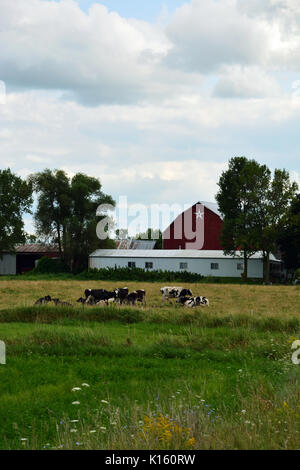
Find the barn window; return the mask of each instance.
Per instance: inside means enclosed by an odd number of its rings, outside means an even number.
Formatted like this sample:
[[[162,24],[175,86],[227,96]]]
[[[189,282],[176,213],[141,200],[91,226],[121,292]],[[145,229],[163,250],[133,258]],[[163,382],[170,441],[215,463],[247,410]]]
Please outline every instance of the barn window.
[[[219,268],[219,263],[211,263],[211,270],[218,270]]]
[[[180,265],[180,269],[184,269],[184,270],[188,269],[188,263],[184,262],[181,262]]]
[[[145,268],[148,269],[153,269],[153,262],[145,262]]]
[[[237,263],[237,270],[242,271],[244,270],[244,266],[243,263]]]
[[[131,268],[135,268],[136,267],[136,263],[134,262],[128,262],[128,267]]]

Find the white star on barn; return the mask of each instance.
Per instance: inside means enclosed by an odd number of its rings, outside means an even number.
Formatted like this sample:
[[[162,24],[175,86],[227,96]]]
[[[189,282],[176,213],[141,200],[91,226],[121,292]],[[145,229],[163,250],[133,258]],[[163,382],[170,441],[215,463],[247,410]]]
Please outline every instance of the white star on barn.
[[[203,218],[204,212],[201,212],[200,208],[196,213],[195,211],[196,218],[199,219],[203,220]]]

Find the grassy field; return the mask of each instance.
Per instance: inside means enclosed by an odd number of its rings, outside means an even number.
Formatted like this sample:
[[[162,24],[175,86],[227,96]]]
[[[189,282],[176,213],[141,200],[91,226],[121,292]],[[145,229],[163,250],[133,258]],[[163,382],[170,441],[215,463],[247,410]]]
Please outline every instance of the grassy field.
[[[0,280],[0,340],[5,341],[7,349],[7,365],[0,365],[0,449],[300,449],[300,367],[291,362],[291,343],[300,337],[300,289],[296,286],[256,286],[201,284],[192,286],[193,293],[208,296],[210,308],[184,309],[174,304],[162,306],[159,290],[161,285],[156,283],[126,283],[130,289],[145,288],[147,292],[147,307],[80,307],[75,301],[87,287],[113,288],[115,283],[95,281],[52,281]],[[75,308],[32,307],[36,299],[47,294],[73,303]]]

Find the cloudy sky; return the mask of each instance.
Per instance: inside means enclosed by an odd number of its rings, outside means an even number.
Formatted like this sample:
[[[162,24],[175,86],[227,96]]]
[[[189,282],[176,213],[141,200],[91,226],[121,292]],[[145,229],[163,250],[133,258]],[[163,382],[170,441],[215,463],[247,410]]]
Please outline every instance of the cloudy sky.
[[[285,167],[299,182],[300,166],[299,131],[300,113],[300,0],[150,0],[59,0],[0,0],[0,168],[9,167],[22,176],[46,168],[62,168],[70,174],[80,171],[100,178],[105,192],[112,194],[116,200],[121,195],[128,197],[129,203],[192,203],[198,200],[214,200],[218,179],[230,157],[244,155],[267,164],[271,169]]]

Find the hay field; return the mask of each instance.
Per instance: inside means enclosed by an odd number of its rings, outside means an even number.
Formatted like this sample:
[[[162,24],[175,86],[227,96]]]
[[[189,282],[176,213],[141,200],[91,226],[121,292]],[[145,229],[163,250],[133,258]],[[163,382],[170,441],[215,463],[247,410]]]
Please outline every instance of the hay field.
[[[295,339],[300,339],[300,288],[296,286],[268,286],[200,284],[191,285],[194,295],[206,295],[210,301],[210,308],[185,309],[173,303],[161,306],[160,283],[128,283],[129,289],[144,288],[147,292],[147,307],[83,307],[75,302],[87,288],[107,288],[122,287],[111,282],[60,280],[2,280],[0,284],[0,339],[6,343],[7,363],[0,366],[0,449],[168,449],[300,449],[300,365],[293,364],[291,346]],[[73,303],[75,307],[33,306],[35,300],[47,294]]]
[[[250,314],[256,317],[277,316],[283,318],[300,317],[300,286],[276,286],[204,284],[179,284],[185,287],[190,287],[194,295],[205,295],[210,301],[209,311],[211,315],[223,315]],[[39,298],[49,294],[53,297],[57,297],[73,304],[77,308],[76,300],[83,295],[86,288],[104,288],[110,290],[116,287],[125,287],[112,282],[97,281],[47,280],[28,281],[24,280],[0,281],[0,309],[26,306],[30,306]],[[166,284],[160,283],[141,283],[134,282],[125,284],[131,291],[143,287],[147,293],[147,308],[163,308],[161,300],[160,287]]]

